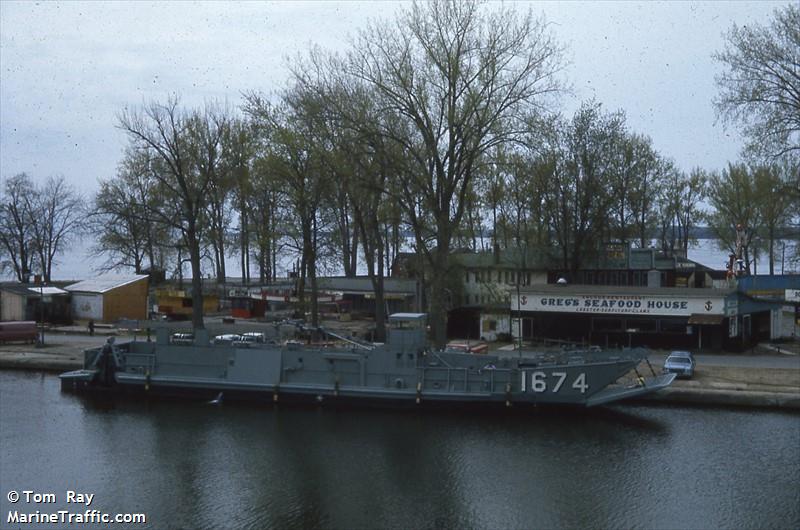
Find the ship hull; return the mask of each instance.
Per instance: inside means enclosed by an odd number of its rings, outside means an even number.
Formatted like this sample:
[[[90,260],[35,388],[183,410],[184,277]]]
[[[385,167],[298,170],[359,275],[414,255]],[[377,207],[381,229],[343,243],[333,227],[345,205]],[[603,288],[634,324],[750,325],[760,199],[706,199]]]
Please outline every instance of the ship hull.
[[[356,406],[398,408],[519,408],[556,405],[581,407],[599,405],[655,391],[671,384],[671,376],[641,378],[626,386],[613,383],[636,367],[637,359],[615,359],[564,364],[467,354],[426,354],[411,360],[405,354],[399,364],[397,354],[390,351],[361,354],[350,351],[321,350],[313,351],[285,348],[246,349],[190,346],[157,346],[140,343],[132,343],[121,348],[103,362],[103,352],[86,352],[91,368],[61,374],[62,389],[66,391],[171,397],[211,400],[221,395],[224,401],[246,401],[262,403],[297,403],[324,406]]]

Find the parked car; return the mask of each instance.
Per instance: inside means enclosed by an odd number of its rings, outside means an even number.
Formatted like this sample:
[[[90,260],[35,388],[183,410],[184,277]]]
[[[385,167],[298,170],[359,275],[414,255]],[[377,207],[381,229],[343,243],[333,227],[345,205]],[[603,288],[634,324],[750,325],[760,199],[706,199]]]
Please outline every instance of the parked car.
[[[171,337],[171,343],[178,345],[192,345],[194,342],[194,337],[193,333],[174,333]]]
[[[256,343],[261,344],[266,343],[266,337],[264,333],[258,332],[246,332],[241,335],[240,341],[247,343]]]
[[[465,353],[488,354],[488,345],[484,342],[467,342],[455,341],[447,344],[444,351],[448,353]]]
[[[225,334],[219,335],[214,337],[213,342],[216,345],[229,345],[243,341],[242,340],[242,336],[238,334]]]
[[[676,373],[680,377],[690,378],[693,376],[695,367],[695,360],[692,353],[688,351],[673,351],[667,358],[664,365],[664,373]]]

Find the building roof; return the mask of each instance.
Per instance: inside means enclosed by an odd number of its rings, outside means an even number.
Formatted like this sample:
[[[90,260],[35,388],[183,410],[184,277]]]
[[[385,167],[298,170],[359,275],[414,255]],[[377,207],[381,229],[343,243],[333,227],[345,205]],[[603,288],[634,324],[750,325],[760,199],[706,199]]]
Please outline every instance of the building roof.
[[[524,252],[517,248],[508,248],[497,251],[463,252],[455,252],[451,254],[451,262],[466,268],[489,268],[494,267],[498,268],[535,270],[539,269],[545,270],[552,264],[553,260],[549,254],[550,250],[532,249]]]
[[[27,284],[8,284],[0,286],[0,290],[28,297],[43,296],[66,295],[70,293],[57,287],[49,286],[40,287]]]
[[[593,285],[571,284],[564,285],[556,284],[540,284],[521,287],[520,292],[525,294],[534,293],[570,294],[601,295],[640,295],[663,296],[693,296],[697,297],[720,296],[726,296],[733,293],[736,289],[693,288],[683,287],[655,287],[633,286]]]
[[[363,276],[357,277],[317,277],[317,284],[319,289],[323,289],[341,291],[354,294],[361,293],[374,293],[374,288],[369,277]],[[411,280],[394,278],[384,278],[384,293],[391,293],[415,294],[417,289],[415,280]]]
[[[104,293],[117,288],[148,278],[148,275],[103,275],[92,279],[79,282],[65,287],[66,291],[75,292],[100,293]]]

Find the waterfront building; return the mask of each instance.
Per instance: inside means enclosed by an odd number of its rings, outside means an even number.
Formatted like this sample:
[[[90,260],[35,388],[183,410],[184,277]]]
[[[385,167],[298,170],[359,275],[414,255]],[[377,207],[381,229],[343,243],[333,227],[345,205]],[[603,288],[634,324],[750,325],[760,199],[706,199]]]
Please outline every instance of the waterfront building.
[[[345,321],[353,311],[374,316],[374,290],[371,279],[366,276],[349,277],[339,276],[322,276],[317,278],[318,292],[318,300],[321,312],[336,316]],[[290,278],[259,286],[229,285],[227,291],[232,316],[236,318],[259,318],[264,316],[266,310],[294,309],[298,304],[296,279]],[[394,278],[384,278],[384,302],[387,314],[399,312],[419,311],[419,301],[417,280]],[[310,296],[310,286],[306,285],[306,296]]]
[[[672,288],[677,287],[690,289],[718,287],[726,287],[724,271],[715,271],[676,253],[669,253],[650,248],[644,249],[615,243],[606,245],[586,261],[586,265],[577,271],[563,270],[559,257],[550,250],[531,250],[524,252],[515,248],[482,252],[462,251],[451,254],[450,264],[453,269],[452,282],[448,287],[451,294],[448,318],[448,336],[452,337],[487,340],[508,340],[512,334],[509,306],[513,298],[520,295],[521,290],[529,287],[564,282],[570,284]],[[407,253],[401,256],[394,268],[395,274],[425,279],[415,254]]]
[[[148,287],[149,279],[147,275],[121,275],[109,274],[82,281],[66,286],[65,290],[71,292],[71,306],[73,318],[98,322],[112,323],[122,319],[148,319]]]
[[[156,312],[170,319],[179,320],[190,320],[192,316],[193,300],[191,286],[184,288],[167,285],[164,285],[154,290],[154,300]],[[215,285],[204,281],[202,298],[203,302],[203,312],[207,315],[212,313],[216,313],[219,309],[220,299]]]
[[[0,321],[42,321],[54,323],[71,323],[70,293],[55,286],[38,286],[30,284],[21,284],[16,282],[0,283]]]
[[[555,341],[611,346],[640,346],[739,350],[759,341],[777,339],[786,334],[782,319],[782,299],[765,296],[773,292],[754,280],[731,281],[723,270],[713,270],[678,253],[636,248],[620,244],[608,244],[576,271],[564,269],[557,258],[547,251],[522,253],[515,249],[486,252],[454,252],[450,261],[453,269],[448,324],[448,337],[491,341],[496,340]],[[404,254],[394,272],[425,278],[415,254]],[[774,291],[794,283],[785,279]],[[753,285],[760,286],[757,293]]]
[[[800,288],[800,276],[771,277],[767,294],[759,296],[754,286],[765,285],[760,276],[732,280],[727,288],[703,288],[593,285],[551,284],[525,287],[511,302],[513,336],[528,340],[551,338],[580,343],[605,346],[643,346],[667,348],[742,350],[764,341],[781,339],[784,335],[782,306],[787,303],[784,294],[789,287]]]

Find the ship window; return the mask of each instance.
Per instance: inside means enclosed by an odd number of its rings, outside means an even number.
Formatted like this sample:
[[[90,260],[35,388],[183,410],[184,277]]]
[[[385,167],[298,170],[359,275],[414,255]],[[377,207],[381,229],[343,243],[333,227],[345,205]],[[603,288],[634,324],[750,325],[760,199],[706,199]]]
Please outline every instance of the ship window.
[[[397,353],[396,355],[396,359],[399,360],[402,358],[402,353]]]
[[[413,353],[409,353],[408,355],[408,359],[411,360],[415,359],[414,358],[414,354]]]

